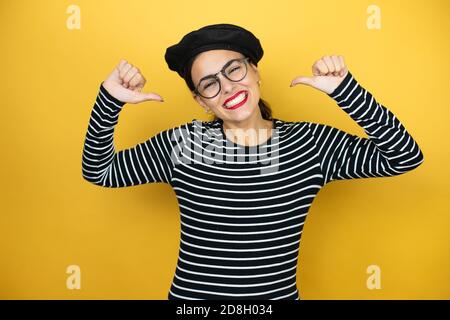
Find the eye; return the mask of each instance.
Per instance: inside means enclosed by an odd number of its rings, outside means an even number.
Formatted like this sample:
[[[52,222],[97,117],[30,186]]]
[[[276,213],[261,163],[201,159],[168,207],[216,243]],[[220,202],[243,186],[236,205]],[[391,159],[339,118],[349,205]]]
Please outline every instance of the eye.
[[[210,82],[203,87],[205,89],[206,89],[215,83],[214,81],[212,82]]]
[[[240,69],[239,65],[238,67],[236,67],[232,68],[229,72],[230,73],[234,72],[236,70]]]

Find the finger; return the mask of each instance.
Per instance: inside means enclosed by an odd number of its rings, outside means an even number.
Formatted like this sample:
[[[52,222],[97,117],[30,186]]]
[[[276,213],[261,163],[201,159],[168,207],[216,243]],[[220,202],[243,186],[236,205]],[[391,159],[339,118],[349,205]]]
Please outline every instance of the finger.
[[[291,85],[290,86],[292,87],[298,84],[312,85],[313,81],[314,80],[310,77],[305,77],[301,76],[296,78],[291,81]]]
[[[315,76],[320,76],[321,73],[318,67],[318,62],[316,62],[312,67],[312,74]]]
[[[164,99],[159,95],[155,93],[143,93],[137,92],[139,93],[135,93],[143,100],[140,101],[155,101],[164,102]]]
[[[124,59],[121,59],[118,64],[117,67],[118,71],[119,70],[128,62]]]
[[[132,66],[125,75],[123,79],[124,82],[129,84],[129,82],[139,71],[136,67]]]
[[[138,84],[142,81],[142,77],[140,73],[138,72],[130,79],[129,84],[129,86],[133,88],[136,87],[137,87]]]
[[[135,90],[140,91],[141,91],[141,90],[144,86],[145,85],[145,81],[142,81],[135,86]],[[141,76],[142,78],[142,75]]]
[[[126,88],[130,87],[129,86],[128,83],[124,81],[124,78],[126,74],[128,71],[132,66],[128,64],[125,64],[120,71],[119,74],[120,83]]]
[[[343,61],[343,56],[339,55],[335,57],[337,58],[340,68],[341,71],[345,66],[344,59]]]
[[[328,56],[324,56],[322,59],[326,65],[326,66],[328,70],[326,73],[326,75],[332,74],[335,70],[334,69],[334,65],[330,57]]]
[[[341,70],[341,66],[340,61],[338,57],[339,56],[334,55],[330,57],[334,65],[334,70],[333,74],[334,76],[338,76]]]
[[[342,68],[341,70],[341,74],[339,75],[344,76],[346,72],[346,67],[345,63],[344,58],[343,56],[339,56],[339,59],[341,63]]]
[[[122,80],[123,80],[126,74],[132,67],[132,65],[128,63],[125,63],[121,68],[119,71],[119,75]]]
[[[320,73],[319,75],[323,75],[327,74],[328,70],[328,69],[324,61],[322,60],[318,60],[316,64],[317,65],[317,69],[318,69]]]
[[[140,72],[137,69],[133,68],[131,69],[130,69],[127,73],[124,78],[124,82],[128,83],[128,85],[130,85],[130,81]]]

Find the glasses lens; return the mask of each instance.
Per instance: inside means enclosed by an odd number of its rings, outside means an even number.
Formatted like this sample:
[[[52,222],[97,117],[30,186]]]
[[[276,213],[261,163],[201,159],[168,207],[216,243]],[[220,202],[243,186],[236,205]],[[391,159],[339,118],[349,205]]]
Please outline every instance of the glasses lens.
[[[247,68],[245,60],[234,60],[225,70],[225,74],[228,79],[236,82],[241,80],[245,77],[247,72]],[[209,78],[201,81],[198,87],[199,92],[203,97],[210,98],[216,96],[220,90],[220,86],[218,78]]]
[[[243,79],[245,77],[246,73],[246,65],[244,60],[239,60],[241,61],[235,61],[228,66],[225,71],[226,76],[232,81],[239,81]]]
[[[198,87],[199,93],[203,96],[207,98],[215,96],[219,91],[220,90],[220,86],[217,78],[209,78],[201,81]]]

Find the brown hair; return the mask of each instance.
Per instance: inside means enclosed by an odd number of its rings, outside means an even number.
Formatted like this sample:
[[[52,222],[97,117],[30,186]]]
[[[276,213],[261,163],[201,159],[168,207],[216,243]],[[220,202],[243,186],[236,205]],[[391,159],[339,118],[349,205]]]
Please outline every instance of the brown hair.
[[[184,78],[187,85],[192,92],[195,90],[195,86],[192,81],[191,74],[191,69],[193,62],[196,58],[194,57],[190,59],[190,60],[186,65],[185,69],[184,70]],[[268,120],[272,120],[272,111],[270,106],[268,102],[260,98],[259,102],[258,100],[258,104],[263,119]],[[221,120],[214,115],[212,121]],[[257,66],[257,62],[256,64],[253,60],[252,63],[256,66]]]

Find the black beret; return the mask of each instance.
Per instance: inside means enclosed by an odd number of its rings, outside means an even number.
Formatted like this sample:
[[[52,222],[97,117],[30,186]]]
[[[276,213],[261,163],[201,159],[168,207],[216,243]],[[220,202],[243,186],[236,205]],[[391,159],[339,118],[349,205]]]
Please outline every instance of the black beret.
[[[236,25],[230,24],[213,24],[201,28],[184,35],[180,42],[171,46],[166,49],[165,58],[170,70],[176,71],[181,77],[185,79],[191,90],[195,90],[190,75],[190,70],[195,57],[200,53],[205,51],[219,49],[224,49],[236,51],[241,53],[248,58],[256,65],[263,55],[263,50],[260,41],[249,31]]]

